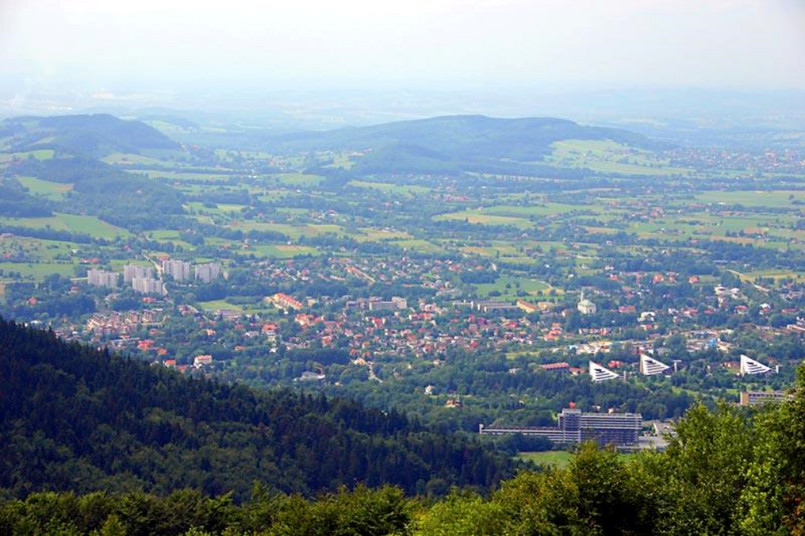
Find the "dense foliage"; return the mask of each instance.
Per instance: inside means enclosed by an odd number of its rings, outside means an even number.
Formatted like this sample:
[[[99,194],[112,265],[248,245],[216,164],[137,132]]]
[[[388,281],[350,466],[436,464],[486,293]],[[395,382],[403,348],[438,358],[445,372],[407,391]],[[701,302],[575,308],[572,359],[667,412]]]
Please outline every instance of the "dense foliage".
[[[805,529],[805,512],[801,503],[805,492],[805,373],[802,369],[796,400],[765,408],[753,416],[724,405],[712,413],[701,405],[691,410],[681,422],[667,452],[647,452],[627,461],[613,451],[600,450],[593,444],[583,445],[575,454],[567,468],[521,473],[487,497],[457,488],[446,498],[434,503],[418,499],[406,499],[400,489],[391,487],[343,489],[311,500],[270,491],[256,483],[247,501],[237,506],[227,494],[212,499],[195,490],[180,490],[163,497],[139,493],[116,495],[92,493],[77,497],[71,493],[35,493],[22,500],[7,500],[0,508],[0,534],[231,534],[358,535],[407,534],[427,536],[448,535],[617,535],[640,534],[674,535],[705,534],[738,535],[802,534]]]
[[[154,228],[170,220],[179,225],[183,211],[181,195],[169,186],[144,175],[126,172],[97,160],[81,157],[73,157],[39,161],[27,160],[10,167],[11,174],[17,176],[31,176],[48,181],[73,184],[73,188],[58,208],[64,212],[78,212],[98,215],[100,219],[135,231]]]
[[[1,321],[0,330],[0,433],[3,455],[0,464],[0,487],[16,497],[40,490],[109,491],[148,490],[161,493],[188,486],[213,495],[231,491],[241,499],[257,479],[278,490],[307,494],[362,482],[370,486],[394,483],[410,493],[443,493],[452,485],[490,487],[511,471],[511,464],[466,438],[433,433],[397,413],[365,409],[353,402],[281,391],[263,394],[244,387],[186,378],[170,370],[125,359],[76,344],[64,344],[52,334]]]

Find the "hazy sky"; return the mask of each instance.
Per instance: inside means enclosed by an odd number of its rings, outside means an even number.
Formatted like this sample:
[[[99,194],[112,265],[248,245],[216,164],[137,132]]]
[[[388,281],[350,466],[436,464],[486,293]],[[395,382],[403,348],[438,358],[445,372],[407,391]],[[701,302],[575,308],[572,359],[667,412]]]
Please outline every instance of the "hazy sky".
[[[746,89],[805,89],[805,0],[214,0],[0,0],[0,72],[4,85],[19,85],[20,90],[51,86],[90,91],[186,91],[192,88],[318,89],[335,88],[460,88],[485,87],[619,88],[684,87]]]

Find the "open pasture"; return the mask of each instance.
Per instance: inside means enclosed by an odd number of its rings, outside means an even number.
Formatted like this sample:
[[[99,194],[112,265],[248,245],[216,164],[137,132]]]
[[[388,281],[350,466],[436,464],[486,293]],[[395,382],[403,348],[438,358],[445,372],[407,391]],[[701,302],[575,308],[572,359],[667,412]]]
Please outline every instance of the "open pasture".
[[[492,298],[513,301],[517,299],[524,299],[531,297],[540,296],[540,292],[545,293],[550,290],[550,285],[542,281],[524,277],[512,276],[500,276],[494,283],[480,284],[473,285],[478,296],[485,298]],[[518,294],[525,294],[525,296],[518,296]]]
[[[0,217],[0,225],[27,227],[35,229],[49,229],[89,235],[95,238],[108,239],[113,239],[117,237],[126,237],[131,234],[125,229],[107,223],[93,216],[59,213],[54,213],[54,216],[37,218],[20,218]]]
[[[43,180],[33,177],[18,177],[17,179],[24,187],[28,189],[31,194],[41,196],[53,200],[60,200],[64,198],[67,193],[73,189],[73,184],[58,183]]]
[[[295,187],[313,187],[317,186],[324,181],[324,177],[318,175],[299,173],[282,173],[274,176],[279,183],[283,185]]]
[[[71,277],[75,275],[75,269],[76,265],[72,263],[44,263],[32,262],[28,263],[22,262],[0,262],[0,269],[5,274],[12,273],[19,273],[24,280],[33,281],[41,281],[46,277],[53,274],[58,274],[67,277]],[[10,280],[4,274],[0,279]]]
[[[53,158],[55,153],[54,149],[41,149],[22,152],[0,153],[0,163],[10,162],[15,159],[24,160],[29,158],[33,158],[37,160],[48,160]]]
[[[519,229],[527,229],[533,227],[533,223],[523,218],[496,215],[486,213],[476,209],[469,209],[463,211],[437,215],[433,217],[433,221],[464,221],[468,223],[484,225],[498,225],[513,226]]]
[[[805,191],[795,191],[780,190],[776,191],[711,191],[702,193],[694,197],[696,201],[704,203],[730,205],[741,205],[747,207],[764,207],[776,209],[790,209],[802,212],[805,208]]]

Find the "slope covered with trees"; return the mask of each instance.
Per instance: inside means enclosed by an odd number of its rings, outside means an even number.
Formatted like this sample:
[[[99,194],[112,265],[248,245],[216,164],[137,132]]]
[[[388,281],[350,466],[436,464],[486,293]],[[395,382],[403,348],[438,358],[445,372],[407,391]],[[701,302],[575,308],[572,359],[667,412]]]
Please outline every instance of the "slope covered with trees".
[[[329,536],[334,534],[443,536],[448,535],[694,535],[706,534],[758,536],[805,533],[805,367],[801,372],[796,399],[749,415],[726,405],[711,413],[703,405],[692,409],[680,423],[668,451],[644,453],[626,462],[615,452],[599,449],[593,444],[582,445],[566,468],[521,473],[488,496],[457,488],[447,497],[436,502],[406,497],[399,488],[383,487],[373,490],[362,486],[319,496],[313,501],[297,496],[271,492],[257,483],[246,501],[237,505],[229,495],[206,497],[197,490],[180,490],[163,497],[135,492],[119,495],[93,493],[78,497],[71,493],[39,493],[0,504],[0,534],[244,534]]]
[[[564,140],[608,140],[644,148],[657,148],[658,144],[641,135],[619,129],[584,126],[568,120],[553,118],[527,118],[507,119],[473,115],[457,115],[388,123],[365,127],[340,129],[326,132],[290,134],[266,138],[265,145],[280,150],[363,150],[367,152],[350,171],[354,173],[370,175],[376,173],[431,173],[452,174],[466,172],[504,173],[508,174],[559,173],[563,170],[540,163],[552,150],[551,143]]]
[[[170,370],[115,356],[75,344],[64,344],[53,335],[0,320],[0,444],[4,445],[0,465],[0,486],[8,495],[21,496],[40,490],[69,490],[77,492],[143,490],[164,493],[189,486],[211,496],[232,491],[235,498],[243,498],[256,480],[273,489],[307,494],[362,482],[370,486],[393,483],[410,493],[445,492],[450,485],[490,487],[512,471],[511,463],[463,437],[433,433],[397,413],[365,409],[354,402],[282,392],[262,393],[240,386],[186,378]]]
[[[138,121],[127,121],[108,114],[91,114],[44,117],[19,117],[5,120],[0,125],[0,138],[9,137],[7,143],[13,151],[20,151],[50,149],[71,154],[98,157],[116,152],[129,153],[138,153],[144,150],[179,150],[179,144],[145,123]]]

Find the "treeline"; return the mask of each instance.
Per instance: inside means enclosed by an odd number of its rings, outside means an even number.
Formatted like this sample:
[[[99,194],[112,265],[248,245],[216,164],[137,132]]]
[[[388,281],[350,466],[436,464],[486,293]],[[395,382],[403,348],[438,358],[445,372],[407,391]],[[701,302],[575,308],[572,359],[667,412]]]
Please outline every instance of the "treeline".
[[[43,217],[52,216],[52,211],[48,208],[49,203],[44,200],[32,197],[18,182],[5,179],[0,179],[0,216],[21,218],[24,217]]]
[[[281,491],[308,494],[363,482],[370,486],[395,483],[408,493],[447,490],[452,484],[487,489],[512,472],[512,462],[466,437],[434,433],[398,413],[367,409],[352,401],[282,391],[263,393],[240,386],[187,378],[175,372],[58,340],[55,335],[0,320],[0,442],[4,446],[0,464],[0,487],[15,497],[42,490],[67,490],[83,493],[99,489],[119,492],[142,490],[165,494],[182,487],[192,487],[212,496],[231,491],[236,500],[245,497],[255,479]]]
[[[247,500],[239,504],[228,494],[210,498],[196,490],[180,490],[163,497],[141,493],[114,494],[92,493],[78,497],[70,493],[36,493],[23,500],[6,500],[0,507],[0,534],[127,534],[327,535],[393,535],[429,536],[462,535],[676,535],[709,534],[757,536],[805,534],[805,372],[801,368],[796,399],[751,413],[724,405],[712,412],[701,406],[694,407],[680,422],[666,452],[642,452],[625,461],[616,451],[600,450],[592,442],[579,447],[566,468],[521,473],[486,496],[471,490],[455,488],[445,499],[407,498],[399,488],[384,487],[374,490],[361,486],[319,496],[316,500],[273,492],[259,483],[254,485]]]

